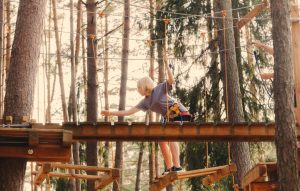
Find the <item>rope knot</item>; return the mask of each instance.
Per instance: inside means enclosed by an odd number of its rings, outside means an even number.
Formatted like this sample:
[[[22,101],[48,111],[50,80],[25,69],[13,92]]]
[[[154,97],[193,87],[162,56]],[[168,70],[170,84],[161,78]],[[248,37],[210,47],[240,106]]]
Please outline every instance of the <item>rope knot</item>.
[[[222,10],[221,13],[222,17],[226,17],[226,13],[227,14],[225,10]]]
[[[95,34],[90,34],[87,36],[93,40],[97,37],[96,36]]]

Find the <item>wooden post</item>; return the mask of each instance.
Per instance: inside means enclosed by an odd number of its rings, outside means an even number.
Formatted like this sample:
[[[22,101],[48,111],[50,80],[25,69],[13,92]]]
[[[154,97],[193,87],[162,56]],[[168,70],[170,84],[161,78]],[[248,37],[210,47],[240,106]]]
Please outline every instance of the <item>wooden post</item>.
[[[295,104],[296,102],[295,109],[295,114],[296,122],[299,123],[300,123],[300,23],[299,21],[295,21],[293,22],[292,23],[292,36],[293,54],[293,58],[295,77]],[[299,11],[298,7],[293,0],[292,2],[291,11],[291,18],[299,18]]]

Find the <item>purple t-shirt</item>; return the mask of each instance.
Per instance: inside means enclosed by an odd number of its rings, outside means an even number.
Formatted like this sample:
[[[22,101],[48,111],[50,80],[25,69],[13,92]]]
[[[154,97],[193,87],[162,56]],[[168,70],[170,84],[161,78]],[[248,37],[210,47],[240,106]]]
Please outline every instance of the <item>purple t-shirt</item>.
[[[139,102],[135,107],[141,110],[145,111],[150,110],[154,112],[158,113],[164,116],[165,115],[166,115],[167,102],[166,95],[166,91],[167,89],[170,90],[172,89],[172,85],[169,84],[170,83],[164,82],[159,84],[153,89],[153,90],[151,95],[146,97]],[[175,101],[175,99],[169,96],[168,97],[168,106],[171,106]],[[181,112],[186,112],[187,110],[181,103],[177,103],[179,104],[179,108]],[[168,84],[167,88],[166,90],[166,85]]]

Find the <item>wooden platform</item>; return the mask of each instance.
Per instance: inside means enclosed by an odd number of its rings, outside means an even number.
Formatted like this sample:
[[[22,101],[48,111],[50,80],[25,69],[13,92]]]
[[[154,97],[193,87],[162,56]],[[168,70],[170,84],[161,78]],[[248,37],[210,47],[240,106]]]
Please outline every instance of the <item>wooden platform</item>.
[[[274,141],[275,137],[275,124],[273,123],[268,124],[264,123],[238,123],[234,124],[228,123],[196,123],[186,122],[182,124],[173,122],[173,123],[164,124],[160,123],[149,123],[148,125],[144,123],[133,123],[130,125],[127,123],[114,123],[114,126],[107,122],[89,123],[88,122],[79,124],[71,123],[64,123],[61,127],[57,126],[57,128],[61,128],[72,131],[74,140],[83,141],[88,141],[97,140],[102,141],[106,140],[117,141],[160,141],[164,140],[175,141],[196,141],[201,142],[205,141],[224,142],[240,141],[251,142]],[[297,136],[300,141],[300,129],[298,126],[297,131]],[[33,124],[33,128],[37,127],[39,126]],[[47,124],[44,128],[48,128]],[[52,124],[51,127],[55,127]]]
[[[19,128],[0,128],[0,157],[11,158],[25,158],[31,161],[46,161],[69,162],[71,155],[72,132],[67,130],[59,129],[41,129]]]
[[[244,177],[242,181],[242,188],[246,191],[275,191],[279,190],[279,186],[277,176],[277,166],[276,162],[265,162],[263,163],[259,163],[255,166],[249,171],[247,173]],[[297,143],[298,155],[298,169],[300,172],[300,142]]]
[[[208,185],[221,179],[229,175],[234,172],[236,172],[237,169],[235,164],[230,164],[232,165],[228,165],[222,166],[203,169],[194,170],[181,172],[171,172],[164,176],[162,176],[155,180],[153,182],[150,186],[150,191],[159,191],[171,184],[175,181],[178,180],[203,176],[208,176],[202,181],[207,185]]]
[[[277,175],[276,165],[275,161],[270,163],[259,163],[248,172],[244,177],[242,181],[242,189],[243,187],[245,191],[263,191],[261,190],[268,191],[273,191],[278,190]]]
[[[103,188],[118,178],[119,178],[120,174],[119,170],[118,169],[110,168],[103,168],[95,166],[90,166],[72,165],[68,164],[50,163],[43,163],[38,170],[33,172],[34,178],[34,185],[38,186],[42,184],[44,180],[48,177],[56,177],[67,178],[86,179],[95,180],[95,189],[99,189]],[[91,171],[95,171],[99,174],[95,175],[78,174],[62,173],[57,171],[57,169],[69,169],[78,170]]]

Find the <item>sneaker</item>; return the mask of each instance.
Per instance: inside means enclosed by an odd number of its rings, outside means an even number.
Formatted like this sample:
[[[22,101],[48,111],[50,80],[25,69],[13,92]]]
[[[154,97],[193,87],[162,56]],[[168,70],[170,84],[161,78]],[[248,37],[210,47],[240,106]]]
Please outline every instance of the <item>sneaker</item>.
[[[163,176],[169,174],[171,171],[171,169],[169,169],[165,170],[162,174]]]
[[[182,167],[178,167],[174,166],[171,168],[171,171],[175,172],[179,172],[183,170]]]

